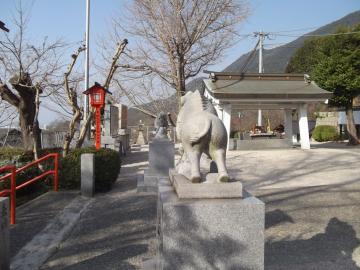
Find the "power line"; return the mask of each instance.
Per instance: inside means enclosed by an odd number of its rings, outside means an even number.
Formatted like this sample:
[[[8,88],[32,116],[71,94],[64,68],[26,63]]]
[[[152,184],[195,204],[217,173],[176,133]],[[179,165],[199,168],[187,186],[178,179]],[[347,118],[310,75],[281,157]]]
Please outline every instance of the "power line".
[[[286,31],[270,32],[266,33],[268,37],[271,36],[293,37],[316,37],[331,36],[348,35],[352,34],[356,34],[360,33],[360,31],[356,31],[340,33],[335,33],[315,34],[301,34],[303,35],[297,34],[282,34],[280,33],[290,32],[294,32],[294,30],[290,30]],[[239,34],[235,33],[235,35],[236,35],[243,38],[247,38],[255,36],[259,35],[259,32],[255,32],[252,34]]]
[[[319,28],[321,27],[310,27],[306,28],[303,28],[290,30],[276,31],[270,32],[273,33],[279,33],[294,32],[305,31],[313,29]]]
[[[246,71],[246,69],[245,69],[252,59],[255,54],[255,53],[260,42],[260,38],[254,47],[251,53],[246,60],[240,70],[240,73],[242,73]]]
[[[331,36],[348,35],[352,34],[356,34],[360,33],[360,31],[352,31],[354,32],[337,33],[318,34],[313,34],[295,35],[288,35],[284,34],[270,33],[270,35],[278,36],[291,37],[316,37]]]

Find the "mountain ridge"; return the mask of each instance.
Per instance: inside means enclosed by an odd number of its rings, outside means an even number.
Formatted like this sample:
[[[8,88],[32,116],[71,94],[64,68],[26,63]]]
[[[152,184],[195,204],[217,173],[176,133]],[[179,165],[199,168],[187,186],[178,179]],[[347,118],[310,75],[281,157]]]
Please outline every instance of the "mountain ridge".
[[[325,34],[332,33],[340,26],[352,26],[360,22],[360,9],[347,15],[337,20],[320,27],[315,30],[303,35],[296,39],[290,42],[278,47],[271,49],[263,49],[263,57],[264,73],[281,73],[285,72],[286,67],[291,57],[295,52],[299,48],[302,46],[305,40],[311,38],[305,35],[321,35]],[[222,71],[226,72],[240,72],[245,62],[248,58],[251,53],[251,51],[242,55]],[[256,52],[247,66],[245,73],[258,72],[258,50]]]

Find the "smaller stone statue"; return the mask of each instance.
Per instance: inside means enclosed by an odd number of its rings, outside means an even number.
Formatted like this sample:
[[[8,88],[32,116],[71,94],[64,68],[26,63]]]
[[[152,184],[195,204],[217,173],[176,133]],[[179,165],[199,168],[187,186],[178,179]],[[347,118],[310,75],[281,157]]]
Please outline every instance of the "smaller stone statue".
[[[144,123],[143,125],[142,120],[139,120],[138,129],[138,136],[136,142],[136,144],[142,145],[146,144],[144,133],[143,130],[144,132]]]
[[[156,132],[155,139],[168,139],[167,133],[168,123],[167,116],[164,112],[160,112],[158,116],[155,119],[154,125],[156,129]]]

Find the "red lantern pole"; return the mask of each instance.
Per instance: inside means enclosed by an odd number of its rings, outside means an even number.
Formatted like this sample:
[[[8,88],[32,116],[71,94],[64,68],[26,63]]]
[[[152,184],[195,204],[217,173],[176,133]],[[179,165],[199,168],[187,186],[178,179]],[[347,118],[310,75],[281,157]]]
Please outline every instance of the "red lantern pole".
[[[100,123],[101,119],[100,107],[98,106],[97,106],[95,111],[96,117],[96,126],[95,141],[95,145],[97,150],[99,150],[101,147],[101,127]]]

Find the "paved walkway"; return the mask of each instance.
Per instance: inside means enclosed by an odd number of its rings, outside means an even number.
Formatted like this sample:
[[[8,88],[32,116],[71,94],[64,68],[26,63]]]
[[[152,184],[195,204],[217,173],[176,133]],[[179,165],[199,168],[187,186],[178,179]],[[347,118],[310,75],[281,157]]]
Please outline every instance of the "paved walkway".
[[[265,269],[274,270],[360,270],[360,147],[349,147],[339,144],[316,144],[311,151],[304,151],[299,149],[263,151],[238,151],[230,152],[228,156],[228,163],[231,174],[242,180],[246,188],[260,199],[266,203],[265,260]]]
[[[242,180],[247,189],[266,203],[266,220],[265,269],[274,270],[333,270],[360,270],[360,148],[351,148],[340,145],[327,145],[325,148],[323,144],[310,151],[303,151],[299,149],[264,151],[231,151],[228,156],[228,164],[231,174]],[[136,194],[136,176],[147,167],[148,153],[144,151],[135,151],[125,158],[119,178],[111,192],[96,195],[94,201],[82,215],[78,223],[54,255],[48,259],[41,269],[141,269],[143,260],[154,256],[156,252],[155,237],[156,195],[151,193]]]
[[[137,174],[147,167],[148,152],[140,151],[135,151],[125,158],[121,170],[119,178],[111,192],[97,195],[93,204],[89,206],[88,210],[81,216],[80,220],[68,237],[61,245],[58,251],[51,257],[41,269],[45,270],[62,269],[74,269],[78,270],[85,269],[99,269],[103,270],[110,269],[141,269],[143,260],[155,256],[155,228],[156,206],[156,198],[155,194],[140,194],[136,193],[136,178]]]
[[[12,259],[18,253],[20,249],[28,243],[36,234],[40,233],[55,216],[61,212],[66,205],[77,196],[78,192],[63,192],[49,192],[21,206],[16,209],[16,215],[17,217],[15,225],[11,225],[10,234],[10,253]]]
[[[360,147],[349,147],[345,145],[336,143],[337,144],[315,144],[311,150],[301,150],[300,148],[276,150],[256,151],[230,151],[227,157],[227,162],[231,175],[242,181],[248,190],[268,189],[279,188],[290,188],[305,187],[325,185],[349,185],[360,181]]]

